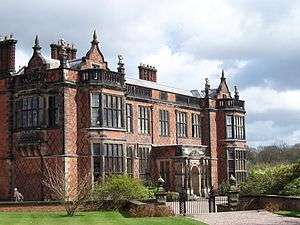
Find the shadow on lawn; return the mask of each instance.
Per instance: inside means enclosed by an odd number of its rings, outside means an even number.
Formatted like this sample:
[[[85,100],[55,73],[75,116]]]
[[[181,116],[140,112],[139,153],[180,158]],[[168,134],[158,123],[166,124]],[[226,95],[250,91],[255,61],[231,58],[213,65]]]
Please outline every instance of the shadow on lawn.
[[[58,218],[73,218],[84,217],[87,215],[78,214],[72,215],[74,216],[69,216],[65,214],[49,214],[46,216],[50,216],[49,217],[57,219]]]
[[[300,218],[300,211],[279,211],[278,214],[284,216],[292,217],[296,217]]]

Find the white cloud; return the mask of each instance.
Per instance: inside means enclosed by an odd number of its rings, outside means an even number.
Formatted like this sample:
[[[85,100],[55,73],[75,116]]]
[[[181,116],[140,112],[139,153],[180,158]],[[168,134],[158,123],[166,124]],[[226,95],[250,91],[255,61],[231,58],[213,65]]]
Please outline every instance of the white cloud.
[[[208,77],[213,87],[217,87],[220,81],[221,71],[224,62],[222,60],[204,59],[200,59],[196,58],[192,55],[184,52],[172,52],[168,46],[164,46],[154,53],[149,55],[145,55],[141,57],[141,62],[146,63],[150,63],[156,66],[158,70],[158,81],[167,85],[181,88],[189,90],[194,89],[204,89],[204,79]],[[237,60],[232,63],[236,66],[227,70],[225,74],[230,74],[230,77],[233,77],[237,70],[242,67],[246,65],[246,62]]]
[[[300,114],[300,89],[298,90],[277,91],[269,87],[252,87],[242,90],[241,95],[246,101],[247,113],[266,113],[273,110],[286,110],[299,111]]]
[[[16,70],[17,70],[21,67],[25,65],[27,65],[28,61],[30,58],[30,56],[25,52],[21,49],[17,49],[16,52]]]
[[[13,32],[18,40],[17,61],[17,66],[21,66],[26,64],[31,55],[31,46],[35,35],[39,33],[44,55],[49,56],[49,44],[59,38],[64,38],[68,41],[73,41],[78,48],[78,57],[84,56],[89,47],[89,42],[93,28],[97,29],[102,50],[111,68],[116,69],[116,55],[120,53],[124,55],[127,76],[137,76],[137,67],[140,62],[155,65],[158,69],[158,76],[159,82],[180,88],[189,89],[203,89],[205,76],[209,78],[213,88],[218,85],[221,68],[225,68],[229,84],[234,79],[241,75],[238,85],[244,83],[247,88],[241,90],[241,97],[245,99],[248,116],[252,118],[248,128],[250,144],[255,143],[267,143],[277,140],[280,136],[288,141],[295,142],[299,137],[299,132],[296,127],[291,128],[290,120],[285,126],[278,126],[280,118],[256,119],[257,115],[267,115],[271,112],[284,110],[296,113],[300,113],[300,79],[297,79],[298,63],[296,59],[300,59],[300,2],[275,0],[271,1],[261,0],[241,1],[229,0],[201,1],[197,0],[179,1],[155,0],[150,2],[145,0],[114,0],[108,1],[90,0],[88,4],[78,0],[64,0],[43,1],[43,5],[37,5],[35,0],[19,1],[13,0],[5,2],[5,7],[0,8],[0,30],[7,32]],[[295,86],[294,90],[275,90],[274,85],[279,82],[285,82],[285,87]],[[281,62],[276,67],[275,62]],[[248,73],[242,73],[243,68]],[[257,83],[250,80],[256,79]],[[14,16],[10,16],[13,10]]]

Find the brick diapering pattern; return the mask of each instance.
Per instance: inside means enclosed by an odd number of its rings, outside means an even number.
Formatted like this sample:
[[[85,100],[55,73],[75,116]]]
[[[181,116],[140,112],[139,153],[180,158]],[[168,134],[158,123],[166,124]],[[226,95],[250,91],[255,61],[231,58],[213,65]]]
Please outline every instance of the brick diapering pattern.
[[[9,95],[6,91],[7,85],[6,86],[6,81],[7,80],[4,79],[0,80],[0,122],[1,120],[0,127],[0,181],[0,199],[2,199],[9,195],[10,181],[10,173],[11,169],[9,157],[9,114],[10,108],[9,99]]]
[[[70,68],[54,68],[50,69],[41,53],[34,53],[27,68],[25,68],[25,75],[41,71],[44,75],[43,85],[33,85],[30,89],[25,87],[15,89],[15,96],[21,97],[32,93],[49,94],[59,94],[59,112],[60,124],[55,127],[45,127],[35,130],[13,130],[9,121],[12,111],[10,107],[7,80],[0,77],[0,189],[0,198],[10,199],[12,195],[10,187],[17,187],[27,200],[38,200],[49,199],[53,197],[43,185],[42,180],[47,168],[53,168],[57,166],[66,170],[66,182],[71,186],[75,186],[82,177],[92,172],[91,144],[95,142],[104,143],[122,143],[125,151],[127,145],[133,146],[135,152],[133,160],[133,177],[139,177],[139,160],[138,155],[139,147],[144,146],[155,149],[151,154],[150,167],[149,173],[154,181],[159,178],[159,162],[155,159],[164,158],[170,161],[170,178],[175,176],[174,162],[171,160],[179,146],[196,147],[206,149],[206,156],[210,158],[210,170],[211,184],[216,188],[227,176],[227,169],[226,148],[231,147],[246,148],[246,141],[230,141],[224,140],[225,130],[225,116],[228,112],[242,115],[246,112],[232,110],[228,111],[217,108],[217,98],[224,96],[231,98],[227,87],[224,83],[220,84],[218,95],[214,97],[201,99],[205,104],[197,107],[187,106],[176,103],[176,93],[167,93],[167,101],[160,100],[160,91],[153,89],[151,100],[127,95],[125,89],[115,88],[108,85],[82,84],[79,75],[80,69],[92,68],[96,65],[103,69],[108,68],[104,58],[96,41],[94,41],[89,51],[80,63],[79,70]],[[92,91],[122,96],[125,104],[131,104],[133,111],[133,133],[128,133],[125,128],[115,129],[91,128],[90,119],[91,121],[90,100]],[[151,122],[149,134],[139,134],[139,106],[151,107]],[[178,138],[176,132],[176,115],[178,111],[187,113],[187,122],[188,132],[186,138]],[[20,145],[19,140],[27,132],[40,132],[43,141],[33,146],[24,144]],[[169,134],[166,138],[160,135],[159,110],[167,110],[169,114]],[[199,114],[201,118],[201,138],[192,138],[192,114]],[[175,190],[175,182],[171,182],[171,188]],[[9,146],[11,136],[13,141],[13,146]],[[13,157],[9,158],[9,151],[13,152]]]

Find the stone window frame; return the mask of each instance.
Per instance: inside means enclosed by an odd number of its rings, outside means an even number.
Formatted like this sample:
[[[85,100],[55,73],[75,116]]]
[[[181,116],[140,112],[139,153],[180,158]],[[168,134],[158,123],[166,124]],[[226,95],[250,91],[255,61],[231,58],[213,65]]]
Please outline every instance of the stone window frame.
[[[139,178],[142,180],[147,180],[149,177],[150,160],[151,146],[145,145],[139,145],[137,149],[137,157],[139,161]]]
[[[245,181],[248,173],[247,168],[247,151],[246,149],[230,147],[226,149],[227,159],[227,169],[228,179],[232,174],[236,179],[238,184],[239,183]]]
[[[188,137],[188,127],[187,116],[187,112],[180,111],[176,111],[176,127],[177,133],[176,131],[177,137],[186,138]]]
[[[151,133],[151,107],[149,106],[139,105],[138,108],[138,115],[139,129],[139,134],[143,134],[148,135]]]
[[[237,115],[231,114],[229,115],[225,115],[225,128],[226,126],[225,137],[227,139],[232,139],[245,140],[245,117],[241,115]]]
[[[133,105],[129,103],[126,103],[126,131],[129,133],[133,133],[133,120],[134,122],[133,117]]]
[[[202,133],[201,130],[201,122],[202,118],[200,114],[192,113],[192,137],[195,138],[201,138]]]
[[[42,127],[50,127],[48,128],[58,127],[60,124],[60,100],[58,94],[53,94],[41,95],[33,94],[31,95],[26,95],[18,97],[14,102],[13,109],[14,110],[13,115],[13,123],[14,129],[34,129]],[[29,114],[32,121],[28,122],[29,116]],[[28,102],[24,105],[25,100]],[[25,124],[24,120],[28,120]],[[28,99],[32,99],[29,102]],[[55,99],[53,101],[49,99]],[[28,107],[28,103],[31,105]],[[32,100],[35,99],[35,101]]]
[[[91,92],[90,97],[90,105],[91,113],[90,111],[91,116],[90,123],[92,127],[99,127],[114,128],[119,129],[124,128],[124,97],[121,95],[117,95],[108,93],[98,92]]]
[[[49,95],[48,98],[48,123],[49,127],[54,127],[59,125],[59,100],[57,95]],[[54,100],[49,100],[52,99]]]
[[[136,155],[135,152],[135,146],[133,145],[128,145],[127,143],[126,148],[126,171],[129,176],[133,177],[134,173],[134,160]],[[131,150],[131,151],[129,150],[130,148]]]
[[[166,137],[170,136],[169,128],[170,124],[170,120],[169,111],[164,109],[160,109],[159,111],[159,115],[160,131],[160,136],[162,136]]]
[[[102,142],[95,141],[91,142],[91,154],[92,166],[91,170],[92,174],[92,180],[94,184],[95,179],[104,179],[106,175],[115,174],[122,174],[126,173],[126,153],[125,144],[126,143],[113,141],[109,142],[106,141]],[[117,151],[118,154],[114,154],[115,151],[114,146],[118,146]],[[95,146],[98,146],[98,150],[96,153],[95,149]],[[108,146],[111,146],[110,151],[109,150]],[[117,162],[117,165],[114,165],[115,162]],[[95,169],[97,169],[97,172],[95,172]],[[121,147],[120,149],[118,148]],[[97,176],[94,175],[96,174]]]
[[[40,118],[39,117],[40,111],[39,96],[35,95],[32,95],[28,96],[23,96],[14,102],[14,127],[17,129],[26,129],[35,128],[39,127],[40,122]],[[33,102],[36,102],[35,106],[33,106]],[[29,115],[30,117],[32,119],[29,119]],[[29,105],[29,101],[31,102]]]

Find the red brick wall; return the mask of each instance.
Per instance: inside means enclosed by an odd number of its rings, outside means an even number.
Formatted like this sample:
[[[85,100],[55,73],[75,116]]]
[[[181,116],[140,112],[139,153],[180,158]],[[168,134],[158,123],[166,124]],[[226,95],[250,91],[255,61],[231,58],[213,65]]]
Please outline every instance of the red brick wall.
[[[77,89],[73,88],[65,88],[64,91],[64,146],[65,154],[76,154],[77,152],[77,142],[76,144],[77,138],[77,103],[76,101]]]
[[[127,100],[126,103],[131,104],[133,108],[133,119],[134,117],[133,126],[133,133],[127,133],[126,138],[128,142],[148,144],[159,145],[171,145],[175,144],[186,145],[201,145],[201,138],[192,138],[192,113],[202,114],[198,111],[194,110],[189,110],[181,108],[176,107],[175,105],[158,103],[149,103]],[[138,122],[139,114],[139,106],[144,106],[152,108],[152,118],[150,127],[153,128],[148,135],[146,134],[139,134],[139,120]],[[187,114],[188,135],[187,138],[176,138],[176,111],[186,112]],[[159,110],[167,110],[169,113],[169,129],[170,135],[167,137],[160,136]]]
[[[11,168],[8,160],[7,160],[9,148],[9,112],[10,108],[9,97],[8,93],[5,93],[6,89],[6,80],[0,80],[0,122],[1,120],[0,127],[0,185],[0,199],[6,199],[9,195],[9,178],[10,170]]]

